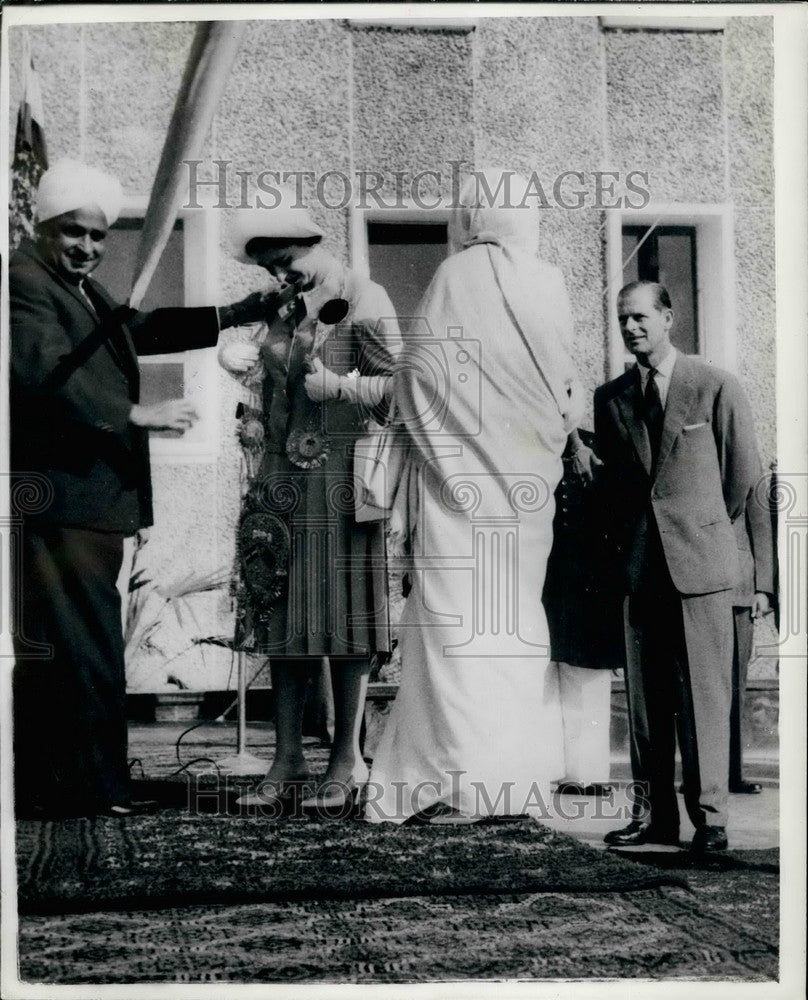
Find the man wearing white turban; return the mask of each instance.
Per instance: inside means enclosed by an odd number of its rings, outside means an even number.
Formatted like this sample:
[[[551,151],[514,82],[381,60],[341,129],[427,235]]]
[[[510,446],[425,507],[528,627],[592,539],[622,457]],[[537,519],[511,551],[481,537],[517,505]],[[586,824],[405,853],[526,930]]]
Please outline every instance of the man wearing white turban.
[[[40,223],[89,205],[97,205],[104,215],[108,225],[113,225],[120,214],[123,198],[123,193],[119,180],[97,169],[67,158],[62,158],[44,173],[38,186],[36,204],[37,218]]]
[[[12,496],[24,496],[26,488],[39,489],[41,502],[24,511],[22,562],[17,583],[23,609],[17,630],[14,684],[15,770],[18,809],[51,815],[109,813],[125,816],[138,809],[131,801],[127,756],[124,656],[120,602],[116,580],[122,562],[123,538],[153,523],[148,447],[148,430],[185,431],[198,417],[192,403],[182,398],[145,406],[139,402],[138,355],[214,347],[221,328],[262,318],[265,299],[257,293],[229,307],[175,308],[142,313],[116,305],[102,286],[88,277],[103,258],[106,234],[121,210],[122,194],[118,180],[75,161],[61,161],[43,174],[38,191],[38,216],[35,240],[23,242],[10,259],[10,395]]]

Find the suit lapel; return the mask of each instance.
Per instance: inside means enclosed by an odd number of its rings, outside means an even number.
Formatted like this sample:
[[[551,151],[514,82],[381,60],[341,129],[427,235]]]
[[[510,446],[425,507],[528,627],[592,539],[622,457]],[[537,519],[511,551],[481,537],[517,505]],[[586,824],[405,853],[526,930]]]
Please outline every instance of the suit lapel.
[[[98,317],[93,307],[81,292],[78,287],[66,281],[41,257],[35,244],[31,241],[25,240],[18,249],[36,262],[39,266],[45,270],[52,280],[80,306],[97,323]]]
[[[80,304],[90,315],[96,322],[100,318],[96,311],[78,287],[62,280],[58,275],[55,275],[56,279],[74,300]]]
[[[83,294],[79,287],[66,281],[41,257],[34,242],[27,239],[20,244],[19,251],[33,260],[63,292],[69,296],[72,303],[77,303],[96,327],[116,305],[98,284],[89,278],[85,279],[84,285],[88,295]],[[136,351],[126,328],[122,324],[120,336],[107,338],[104,344],[104,348],[118,367],[128,376],[131,385],[133,376],[137,385],[139,373]]]
[[[695,395],[695,387],[692,375],[692,367],[686,357],[677,353],[665,406],[664,419],[656,470],[657,476],[672,448],[674,442],[685,423],[692,406]]]
[[[638,456],[650,477],[652,469],[652,455],[650,443],[646,427],[641,416],[641,405],[642,399],[639,372],[634,370],[632,377],[623,392],[615,397],[615,403],[620,414],[621,419],[631,438]]]

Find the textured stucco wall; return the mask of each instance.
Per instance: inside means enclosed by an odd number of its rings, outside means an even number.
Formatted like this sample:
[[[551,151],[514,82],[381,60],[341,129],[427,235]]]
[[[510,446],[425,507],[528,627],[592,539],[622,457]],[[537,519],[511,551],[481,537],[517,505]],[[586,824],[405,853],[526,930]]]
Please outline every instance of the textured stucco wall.
[[[395,171],[404,171],[410,179],[423,170],[441,173],[442,184],[434,177],[424,177],[418,191],[427,204],[437,195],[450,196],[452,171],[449,160],[473,162],[474,144],[472,50],[474,34],[452,31],[432,31],[375,29],[352,29],[353,111],[352,131],[354,164],[356,171],[376,171],[385,175],[384,200],[390,204],[395,198]]]
[[[562,170],[581,171],[589,179],[598,170],[649,170],[653,197],[667,201],[729,202],[735,209],[739,373],[752,400],[764,458],[775,454],[773,226],[771,148],[771,20],[764,18],[731,18],[725,34],[602,32],[596,17],[481,19],[475,32],[355,29],[340,21],[252,21],[202,155],[231,161],[230,198],[238,200],[236,170],[383,171],[440,170],[447,195],[450,159],[537,172],[547,190]],[[46,134],[52,158],[65,154],[95,161],[120,175],[128,194],[148,195],[193,31],[193,24],[169,23],[27,28],[43,89]],[[231,564],[239,502],[240,455],[234,436],[234,409],[244,390],[223,373],[219,375],[219,458],[216,462],[154,465],[157,522],[146,550],[150,572],[163,583]],[[603,211],[554,207],[543,211],[540,253],[564,270],[576,320],[575,355],[588,389],[605,378],[607,309]],[[229,301],[265,283],[261,271],[232,261],[228,238],[229,213],[223,213],[212,300]],[[229,655],[213,651],[204,666],[196,652],[172,662],[172,671],[193,687],[223,687],[229,675]],[[225,633],[233,627],[229,598],[225,591],[193,599],[201,633]],[[314,207],[329,248],[346,259],[350,253],[347,211]],[[21,33],[16,28],[10,35],[11,115],[13,127],[20,87]],[[223,338],[246,337],[246,331],[233,331]]]
[[[725,198],[727,167],[725,154],[722,97],[722,33],[609,31],[605,32],[606,58],[607,119],[609,126],[609,162],[622,171],[647,170],[650,177],[649,187],[654,201],[719,202]]]
[[[774,177],[772,156],[773,82],[773,30],[771,18],[730,19],[725,35],[725,72],[729,195],[735,209],[738,370],[755,412],[758,437],[764,460],[767,464],[776,457],[775,335]]]

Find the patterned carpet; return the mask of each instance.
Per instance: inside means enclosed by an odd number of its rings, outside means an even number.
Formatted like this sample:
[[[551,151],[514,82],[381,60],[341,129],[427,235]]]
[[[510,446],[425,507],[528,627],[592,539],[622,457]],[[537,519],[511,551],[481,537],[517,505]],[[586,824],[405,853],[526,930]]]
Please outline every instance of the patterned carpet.
[[[764,982],[777,976],[778,865],[776,851],[745,851],[693,864],[687,854],[635,854],[632,860],[593,850],[532,823],[496,823],[460,828],[369,828],[365,824],[286,821],[270,823],[254,818],[172,816],[173,837],[165,837],[166,813],[134,820],[74,820],[64,824],[19,822],[21,902],[26,909],[83,909],[65,898],[79,891],[95,912],[27,913],[20,918],[20,971],[23,982],[75,983],[402,983],[440,980],[678,978]],[[237,845],[258,876],[249,884],[255,901],[239,900],[231,887],[237,869],[224,867],[219,852]],[[566,868],[568,891],[506,891],[504,879],[519,873],[550,889]],[[315,884],[319,898],[289,898],[290,878],[303,878],[306,892]],[[186,871],[177,871],[180,851],[170,860],[163,845],[168,841],[184,846]],[[269,878],[287,898],[267,900]],[[493,891],[480,891],[479,871],[484,871]],[[148,882],[152,895],[131,906]],[[137,877],[131,866],[138,857],[146,866]],[[685,878],[687,884],[659,886],[659,882]],[[618,877],[635,891],[619,891]],[[205,882],[207,898],[193,891]],[[381,888],[391,894],[372,899]]]
[[[91,818],[50,821],[20,820],[17,825],[18,901],[20,913],[56,913],[162,907],[200,903],[386,898],[416,896],[540,892],[621,892],[683,882],[676,874],[642,866],[587,846],[527,819],[485,822],[466,827],[378,826],[353,820],[297,819],[268,820],[258,816],[200,816],[176,810],[164,810],[158,814],[125,819]]]
[[[106,820],[108,837],[92,824],[83,826],[83,848],[64,855],[48,825],[18,823],[26,906],[68,906],[57,897],[92,889],[94,912],[24,913],[19,919],[19,970],[23,982],[62,984],[164,984],[396,983],[511,979],[769,981],[778,975],[779,877],[777,851],[737,851],[693,865],[687,853],[637,853],[622,858],[599,851],[597,856],[621,867],[622,887],[614,882],[615,867],[597,869],[610,878],[594,885],[591,853],[575,854],[591,882],[588,891],[562,851],[552,866],[567,879],[565,892],[507,891],[452,893],[445,855],[436,855],[434,837],[465,830],[454,866],[472,837],[496,835],[500,853],[520,823],[494,828],[416,829],[406,857],[385,854],[387,889],[419,890],[419,895],[343,898],[360,888],[356,875],[378,851],[380,828],[371,829],[373,843],[356,840],[354,855],[338,844],[331,851],[332,898],[262,899],[268,867],[249,885],[256,894],[243,899],[170,897],[189,872],[210,887],[204,862],[217,842],[232,855],[236,840],[259,858],[265,858],[274,824],[230,816],[186,816],[181,828],[187,835],[182,869],[156,866],[147,908],[112,909],[115,894],[123,906],[122,879],[96,878],[103,859],[137,857],[140,843],[166,863],[165,848],[148,844],[149,823],[164,823],[167,813],[126,822]],[[210,763],[232,751],[232,732],[210,725],[189,733],[175,751],[174,742],[182,727],[133,727],[133,756],[140,758],[135,774],[162,783],[182,764],[169,797],[178,806],[187,796],[184,773],[192,772],[204,785],[213,779]],[[342,839],[359,824],[322,824],[306,836]],[[250,747],[271,758],[271,734],[256,726],[250,733]],[[307,740],[311,771],[323,771],[327,751]],[[534,869],[549,857],[550,836],[542,849],[526,850]],[[319,871],[307,858],[302,875],[322,888]],[[71,863],[75,882],[71,891],[64,882]],[[459,873],[469,885],[476,864]],[[436,894],[428,891],[443,877],[443,888]],[[391,842],[396,829],[383,827]],[[140,795],[152,791],[144,782]],[[197,822],[207,831],[201,839]]]
[[[21,973],[24,981],[62,983],[317,983],[401,983],[452,980],[522,978],[531,980],[632,978],[765,981],[777,975],[776,903],[769,898],[769,920],[748,927],[723,907],[709,905],[686,889],[670,888],[626,893],[593,894],[533,894],[338,901],[201,906],[156,911],[25,917],[20,927]]]

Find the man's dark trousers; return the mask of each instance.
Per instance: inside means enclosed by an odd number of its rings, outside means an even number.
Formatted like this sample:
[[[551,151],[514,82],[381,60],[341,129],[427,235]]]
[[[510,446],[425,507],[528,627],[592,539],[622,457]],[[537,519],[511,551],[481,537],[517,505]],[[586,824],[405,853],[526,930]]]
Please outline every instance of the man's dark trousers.
[[[28,525],[24,528],[22,562],[17,583],[23,588],[22,639],[48,643],[52,649],[51,657],[41,660],[25,659],[23,643],[18,641],[18,657],[14,680],[15,714],[15,767],[18,809],[79,814],[130,800],[127,758],[124,647],[121,625],[121,602],[116,583],[123,556],[123,534],[49,525]],[[86,796],[92,788],[100,800],[88,801]]]

